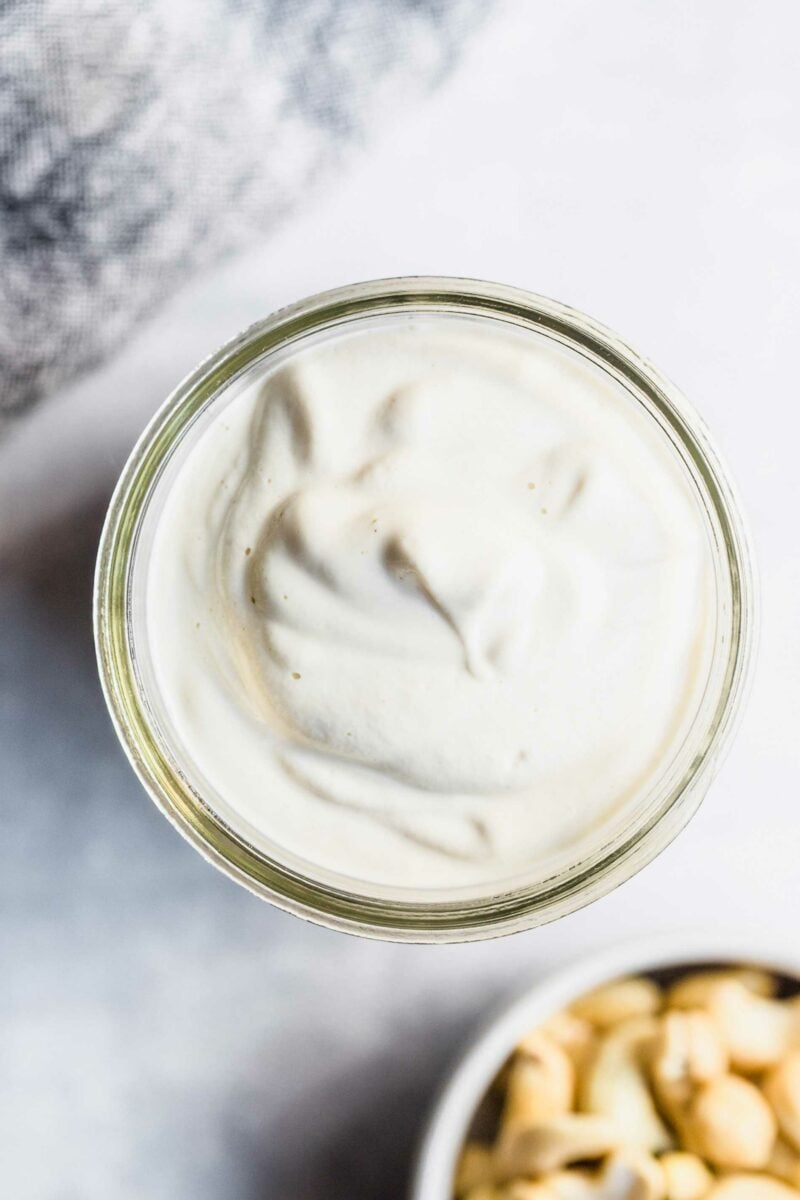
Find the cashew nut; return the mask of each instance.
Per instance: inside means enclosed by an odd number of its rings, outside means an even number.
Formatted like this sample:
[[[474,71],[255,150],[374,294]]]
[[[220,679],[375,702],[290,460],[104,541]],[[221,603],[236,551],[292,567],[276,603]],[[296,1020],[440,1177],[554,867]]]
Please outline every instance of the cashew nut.
[[[538,1180],[534,1183],[529,1180],[515,1180],[500,1191],[501,1200],[584,1200],[586,1192],[564,1192],[557,1180],[553,1175],[545,1180]]]
[[[501,1121],[501,1135],[523,1128],[533,1126],[570,1111],[573,1106],[575,1083],[575,1071],[572,1063],[565,1051],[543,1032],[537,1031],[528,1035],[511,1064],[506,1087],[506,1098]]]
[[[595,1035],[594,1027],[587,1020],[578,1017],[567,1010],[562,1010],[549,1018],[541,1027],[541,1031],[566,1052],[577,1073],[581,1071],[593,1047]],[[520,1044],[519,1049],[525,1051],[528,1041],[525,1037]]]
[[[590,1172],[580,1169],[571,1169],[548,1174],[534,1186],[547,1188],[547,1196],[558,1200],[595,1200],[595,1180]],[[540,1200],[535,1193],[531,1196],[522,1189],[526,1186],[524,1181],[517,1181],[508,1186],[508,1200]],[[542,1200],[546,1194],[542,1193]]]
[[[625,1131],[625,1143],[654,1153],[668,1149],[672,1144],[671,1135],[658,1114],[645,1075],[643,1059],[654,1043],[659,1027],[655,1017],[634,1017],[621,1022],[606,1032],[600,1039],[594,1056],[587,1067],[580,1089],[580,1106],[585,1112],[604,1115]]]
[[[662,1003],[661,989],[651,980],[640,977],[632,977],[615,981],[594,990],[573,1003],[569,1010],[573,1015],[588,1021],[595,1026],[602,1029],[633,1017],[652,1015],[660,1010]]]
[[[733,1075],[723,1075],[702,1086],[694,1095],[682,1126],[687,1147],[718,1168],[734,1170],[755,1170],[766,1167],[773,1149],[777,1132],[775,1116],[758,1088],[743,1078]]]
[[[583,1169],[572,1168],[547,1175],[543,1181],[558,1200],[595,1200],[595,1193],[596,1183],[592,1173]]]
[[[727,1072],[728,1056],[715,1025],[707,1013],[700,1011],[685,1011],[675,1010],[666,1012],[662,1019],[651,1062],[651,1076],[658,1100],[663,1110],[675,1125],[680,1126],[687,1107],[697,1087]]]
[[[455,1175],[454,1190],[457,1196],[461,1197],[482,1186],[492,1183],[494,1178],[493,1157],[491,1149],[488,1145],[476,1142],[467,1142],[463,1148],[457,1166]]]
[[[701,1158],[689,1152],[682,1151],[666,1153],[659,1161],[663,1173],[666,1192],[665,1200],[703,1200],[713,1184],[713,1176]]]
[[[800,1154],[789,1144],[778,1137],[767,1167],[769,1173],[796,1188],[800,1189]]]
[[[800,1151],[800,1051],[795,1051],[785,1058],[769,1072],[763,1084],[764,1094],[776,1115],[781,1134],[796,1151]]]
[[[600,1176],[598,1195],[603,1200],[665,1200],[665,1186],[664,1175],[659,1161],[643,1151],[638,1151],[627,1148],[616,1152],[607,1159]]]
[[[538,1176],[553,1172],[570,1163],[601,1157],[620,1145],[623,1139],[619,1129],[611,1120],[601,1115],[569,1113],[533,1127],[513,1131],[501,1136],[498,1142],[495,1160],[496,1177],[501,1180],[511,1180],[519,1176]]]
[[[717,1025],[728,1048],[733,1068],[748,1073],[764,1070],[774,1065],[798,1042],[800,1033],[800,1014],[790,1006],[778,1001],[757,996],[738,980],[725,980],[710,989],[705,1007]]]
[[[763,1174],[731,1175],[715,1183],[708,1195],[708,1200],[798,1200],[800,1192]]]
[[[683,976],[666,991],[666,1007],[671,1008],[704,1008],[711,992],[720,982],[737,981],[755,995],[767,998],[773,996],[775,991],[775,979],[768,972],[752,968],[743,967],[699,971]]]
[[[599,1172],[594,1173],[578,1170],[567,1170],[548,1175],[540,1181],[557,1200],[665,1200],[663,1173],[656,1159],[642,1151],[625,1149],[617,1151],[607,1158]],[[508,1194],[515,1200],[529,1200],[529,1195],[525,1191],[515,1192],[513,1184]],[[533,1194],[530,1200],[539,1200],[538,1195]]]

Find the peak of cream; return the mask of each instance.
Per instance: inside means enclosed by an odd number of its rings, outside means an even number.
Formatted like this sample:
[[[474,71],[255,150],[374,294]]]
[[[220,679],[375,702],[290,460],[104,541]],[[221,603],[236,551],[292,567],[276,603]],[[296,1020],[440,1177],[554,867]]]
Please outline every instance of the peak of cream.
[[[280,854],[342,877],[395,887],[438,888],[497,883],[562,853],[623,810],[664,770],[695,714],[713,641],[714,584],[710,546],[696,501],[665,434],[624,388],[572,351],[538,337],[478,326],[465,318],[430,319],[369,326],[302,349],[276,368],[265,368],[206,425],[176,471],[153,537],[147,584],[148,640],[163,719],[182,748],[198,789],[231,825]]]

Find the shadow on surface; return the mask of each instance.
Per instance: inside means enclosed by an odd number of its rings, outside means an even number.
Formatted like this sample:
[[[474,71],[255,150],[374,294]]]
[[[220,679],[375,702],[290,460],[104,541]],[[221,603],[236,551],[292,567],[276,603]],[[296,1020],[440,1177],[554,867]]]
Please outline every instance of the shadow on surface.
[[[130,894],[119,884],[137,868],[173,858],[178,851],[172,838],[155,839],[157,813],[151,811],[117,741],[100,686],[93,643],[92,594],[96,549],[108,499],[103,493],[90,504],[42,528],[4,552],[0,564],[0,673],[4,702],[0,711],[0,761],[8,794],[18,798],[17,814],[0,849],[0,868],[11,909],[22,922],[33,911],[49,912],[66,922],[67,911],[98,902],[98,895],[123,905]]]
[[[431,1046],[431,1030],[423,1020],[414,1035],[407,1030],[398,1034],[398,1040],[407,1039],[409,1052],[404,1058],[376,1058],[314,1094],[307,1094],[281,1117],[264,1135],[264,1145],[243,1148],[252,1158],[244,1200],[277,1200],[289,1196],[296,1200],[403,1200],[407,1196],[420,1140],[435,1097],[474,1019],[451,1017],[446,1031]]]
[[[91,620],[91,605],[94,569],[99,538],[110,494],[104,491],[79,509],[40,527],[24,541],[15,543],[6,550],[0,560],[0,574],[4,583],[25,592],[29,602],[43,608],[62,633],[71,632],[86,649],[87,657],[93,659]]]

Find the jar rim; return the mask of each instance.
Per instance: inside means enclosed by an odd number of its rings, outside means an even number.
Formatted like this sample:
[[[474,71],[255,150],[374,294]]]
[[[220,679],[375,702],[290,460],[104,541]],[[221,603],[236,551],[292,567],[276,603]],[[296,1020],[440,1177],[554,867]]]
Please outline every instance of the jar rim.
[[[354,284],[317,294],[276,312],[251,326],[209,356],[177,386],[148,424],[127,461],[113,495],[100,540],[94,591],[95,640],[102,688],[120,741],[147,792],[180,833],[209,861],[252,892],[286,910],[332,928],[390,940],[428,942],[476,941],[523,930],[567,914],[602,896],[638,871],[667,846],[696,811],[733,731],[750,673],[754,641],[755,588],[748,535],[730,478],[710,440],[702,420],[681,393],[660,372],[609,329],[567,305],[515,288],[481,281],[440,277],[407,277]],[[398,310],[440,315],[485,316],[549,335],[581,352],[632,388],[656,410],[691,461],[716,519],[730,586],[730,630],[721,692],[697,753],[651,819],[607,843],[598,853],[552,879],[468,900],[394,900],[352,892],[303,875],[257,849],[212,811],[173,767],[150,718],[137,680],[131,636],[131,574],[142,517],[164,462],[197,413],[257,360],[311,333]]]

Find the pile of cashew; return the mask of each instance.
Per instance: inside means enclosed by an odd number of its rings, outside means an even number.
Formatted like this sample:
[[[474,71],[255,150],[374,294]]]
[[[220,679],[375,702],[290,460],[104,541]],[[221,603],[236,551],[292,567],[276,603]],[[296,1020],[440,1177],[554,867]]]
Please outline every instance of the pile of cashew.
[[[585,996],[524,1037],[495,1083],[502,1104],[496,1136],[492,1142],[470,1141],[464,1146],[453,1186],[458,1200],[800,1200],[800,997],[776,999],[777,981],[769,973],[749,968],[690,972],[665,989],[643,976],[618,980]]]

